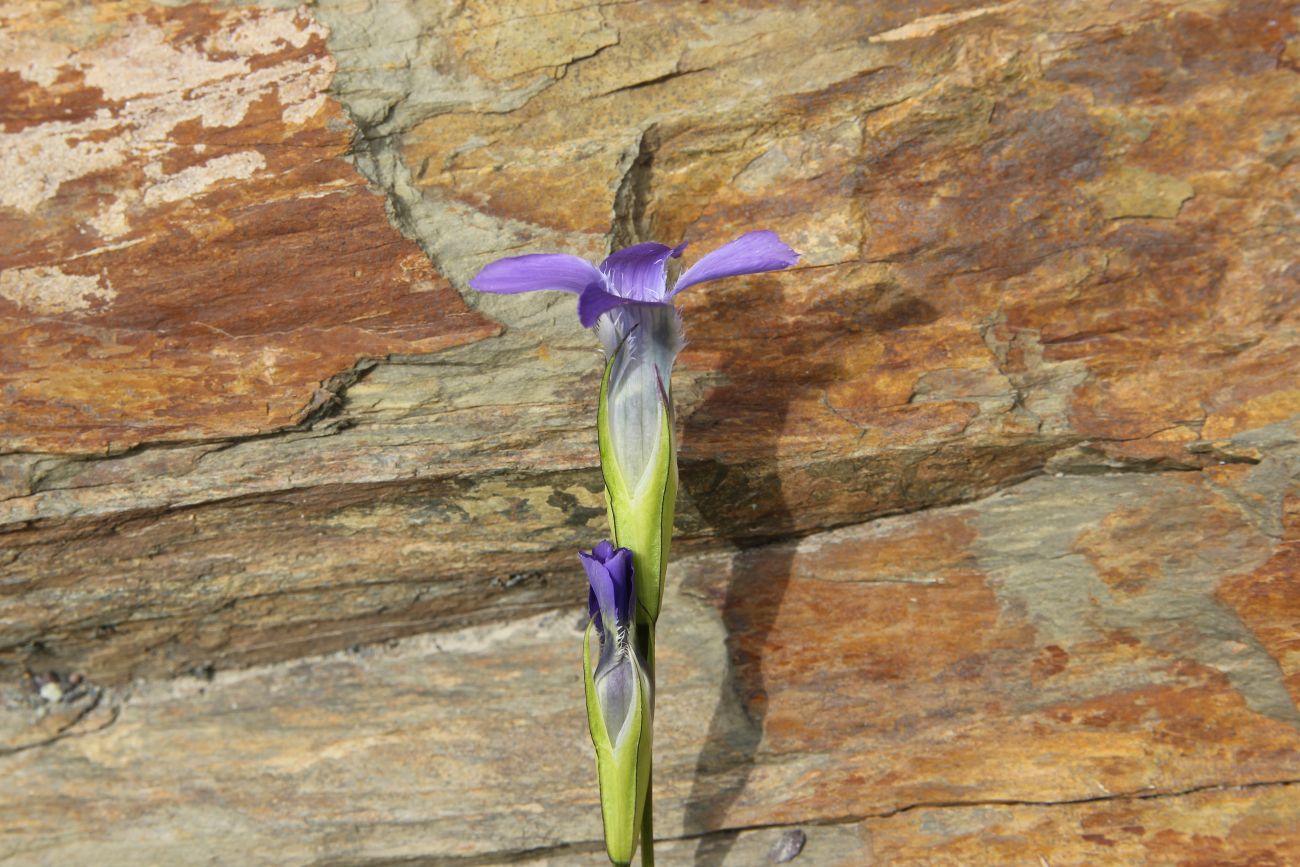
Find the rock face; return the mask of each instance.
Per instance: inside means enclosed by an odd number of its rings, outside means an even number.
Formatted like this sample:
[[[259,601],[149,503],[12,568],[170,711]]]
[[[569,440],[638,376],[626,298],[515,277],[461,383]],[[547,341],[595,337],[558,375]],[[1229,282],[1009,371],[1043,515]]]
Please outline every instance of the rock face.
[[[774,228],[804,254],[793,271],[696,287],[682,297],[689,344],[674,378],[683,466],[678,538],[662,629],[656,795],[664,864],[763,864],[787,829],[808,834],[796,864],[1291,863],[1300,859],[1300,267],[1296,266],[1297,13],[1283,2],[649,4],[356,2],[185,6],[16,2],[0,9],[0,388],[0,859],[25,864],[600,864],[599,824],[576,665],[582,588],[573,553],[606,533],[593,426],[599,359],[567,296],[476,297],[466,280],[495,256],[559,249],[594,258],[636,240],[691,241],[687,260],[751,228]]]

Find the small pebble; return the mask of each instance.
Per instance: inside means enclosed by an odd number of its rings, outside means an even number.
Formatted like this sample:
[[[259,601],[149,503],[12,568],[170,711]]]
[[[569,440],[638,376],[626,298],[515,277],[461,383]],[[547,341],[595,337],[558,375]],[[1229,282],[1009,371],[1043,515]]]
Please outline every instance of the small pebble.
[[[800,828],[784,831],[772,846],[769,852],[769,858],[774,863],[787,863],[798,857],[805,845],[807,838],[805,834]]]
[[[46,702],[53,703],[60,701],[63,697],[64,693],[63,689],[57,681],[49,681],[41,686],[39,690],[40,697]]]

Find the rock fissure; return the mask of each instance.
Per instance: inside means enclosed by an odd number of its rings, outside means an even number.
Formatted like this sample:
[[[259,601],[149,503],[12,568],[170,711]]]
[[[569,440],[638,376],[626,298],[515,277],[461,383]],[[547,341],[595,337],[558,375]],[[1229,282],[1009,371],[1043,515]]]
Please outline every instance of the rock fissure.
[[[1142,801],[1180,798],[1207,792],[1247,791],[1266,788],[1300,786],[1300,779],[1277,779],[1235,783],[1213,783],[1166,791],[1132,791],[1093,796],[1044,800],[1010,799],[984,799],[968,801],[952,801],[918,802],[858,817],[847,818],[841,821],[859,821],[869,819],[886,819],[910,812],[929,809],[965,809],[985,807],[1006,806],[1062,807],[1083,804],[1092,804],[1131,800]]]
[[[24,752],[41,749],[71,738],[85,737],[103,732],[116,723],[120,715],[123,702],[115,702],[106,710],[107,718],[91,727],[79,729],[76,728],[101,707],[104,691],[96,687],[91,695],[91,700],[71,718],[59,726],[55,732],[48,736],[33,742],[11,747],[0,746],[0,759],[4,759]]]
[[[1272,780],[1238,784],[1210,784],[1174,791],[1117,793],[1110,795],[1075,799],[1037,800],[997,799],[962,801],[920,802],[885,811],[831,818],[816,818],[805,821],[789,821],[739,824],[696,833],[656,836],[656,844],[662,846],[677,843],[696,843],[714,840],[731,840],[743,834],[803,829],[816,833],[820,829],[855,826],[894,818],[914,811],[935,810],[974,810],[991,807],[1061,807],[1129,801],[1155,801],[1180,798],[1203,793],[1248,791],[1300,785],[1300,780]],[[316,861],[314,867],[430,867],[488,867],[492,865],[521,864],[568,855],[572,856],[603,853],[603,843],[597,839],[516,850],[507,850],[483,855],[427,859],[363,861]],[[810,840],[816,845],[816,836],[809,836]]]

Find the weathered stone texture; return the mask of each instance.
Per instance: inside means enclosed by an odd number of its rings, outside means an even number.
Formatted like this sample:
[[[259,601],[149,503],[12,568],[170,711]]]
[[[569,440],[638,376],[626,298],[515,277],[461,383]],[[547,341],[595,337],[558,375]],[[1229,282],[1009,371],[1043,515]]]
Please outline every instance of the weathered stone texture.
[[[796,270],[694,288],[682,297],[690,341],[674,379],[683,459],[674,596],[667,611],[657,787],[667,864],[760,864],[782,829],[804,827],[807,863],[1287,863],[1296,859],[1300,676],[1300,387],[1300,268],[1295,264],[1300,51],[1295,7],[1280,1],[637,3],[324,0],[308,5],[28,2],[0,5],[0,674],[1,856],[17,863],[599,863],[592,783],[571,667],[580,590],[572,552],[606,533],[592,425],[599,359],[567,296],[476,297],[466,280],[495,256],[560,249],[596,258],[635,240],[691,241],[687,260],[753,227],[776,229],[804,254]]]
[[[1025,852],[1063,863],[1170,863],[1199,846],[1228,862],[1285,863],[1298,851],[1293,822],[1300,817],[1300,718],[1274,653],[1217,586],[1269,567],[1272,544],[1243,502],[1278,468],[1258,466],[1213,479],[1199,472],[1037,479],[976,503],[891,518],[794,542],[691,557],[673,566],[660,641],[656,799],[668,864],[753,863],[754,842],[700,834],[714,829],[806,826],[809,863],[1022,863]],[[551,863],[600,863],[599,822],[575,661],[583,619],[576,607],[554,613],[257,669],[145,684],[68,702],[27,701],[47,714],[34,730],[11,731],[0,814],[28,817],[3,829],[4,851],[29,863],[207,863],[211,852],[247,865],[400,863],[405,858],[504,860],[528,849]],[[1162,540],[1142,553],[1133,586],[1112,583],[1113,564],[1132,557],[1131,532]],[[168,829],[186,828],[187,846],[179,851]],[[1300,462],[1300,444],[1282,449]]]
[[[864,822],[870,856],[855,863],[894,863],[957,867],[971,864],[1024,863],[1024,853],[1031,853],[1043,862],[1070,867],[1100,864],[1290,864],[1300,858],[1300,839],[1294,830],[1300,822],[1300,800],[1292,786],[1216,789],[1165,798],[1125,799],[1053,806],[993,805],[965,810],[922,809],[890,819]]]
[[[18,5],[4,21],[0,158],[7,170],[0,192],[0,338],[8,349],[0,380],[6,398],[0,424],[7,451],[119,452],[149,441],[226,438],[287,426],[310,406],[315,386],[365,355],[436,350],[490,336],[499,329],[470,312],[417,248],[394,231],[362,177],[343,158],[354,131],[342,107],[326,95],[334,70],[323,26],[302,13],[249,9],[220,12],[197,5],[162,12],[142,3],[105,3],[92,6]]]
[[[9,616],[0,640],[19,663],[38,640],[59,667],[95,667],[105,679],[285,656],[472,617],[479,601],[441,605],[469,580],[494,612],[563,603],[568,552],[602,531],[589,423],[597,364],[565,298],[465,298],[501,325],[468,310],[454,292],[480,264],[506,252],[553,248],[592,254],[639,237],[687,238],[706,248],[756,224],[778,229],[805,253],[800,270],[706,287],[684,299],[691,342],[678,375],[683,451],[682,551],[723,539],[768,539],[981,496],[1057,464],[1070,471],[1129,466],[1198,468],[1222,459],[1214,444],[1296,413],[1296,280],[1291,265],[1295,91],[1287,46],[1294,24],[1282,6],[1056,4],[1032,15],[1019,7],[783,6],[465,6],[323,3],[312,12],[104,5],[91,17],[57,5],[18,8],[7,31],[16,119],[5,124],[27,198],[12,207],[7,328],[16,335],[3,468],[10,587],[44,616]],[[349,151],[438,269],[394,231],[344,155]],[[51,316],[34,308],[62,292],[56,271],[76,277],[79,308]],[[54,174],[40,172],[28,139],[68,154]],[[90,292],[92,272],[116,294]],[[308,429],[267,436],[298,419]]]

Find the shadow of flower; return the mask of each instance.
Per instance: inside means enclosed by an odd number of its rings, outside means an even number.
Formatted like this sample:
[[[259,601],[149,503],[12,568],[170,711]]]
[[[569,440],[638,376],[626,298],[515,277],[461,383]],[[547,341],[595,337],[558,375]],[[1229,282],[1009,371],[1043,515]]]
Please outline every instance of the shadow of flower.
[[[787,305],[787,277],[750,279],[749,290],[763,299],[753,304],[737,304],[733,292],[705,292],[687,313],[688,337],[706,345],[723,380],[683,421],[681,487],[703,523],[736,550],[720,612],[728,635],[729,675],[722,684],[706,739],[699,753],[685,815],[686,834],[713,834],[696,848],[695,867],[723,864],[735,836],[722,833],[727,814],[748,785],[764,733],[768,687],[763,670],[763,651],[785,595],[796,548],[792,545],[759,546],[816,529],[792,511],[777,458],[793,402],[816,395],[844,376],[844,367],[831,346],[864,339],[894,328],[934,321],[938,313],[929,305],[885,283],[822,296],[814,306],[794,314]],[[741,454],[739,462],[727,463],[728,454]]]

